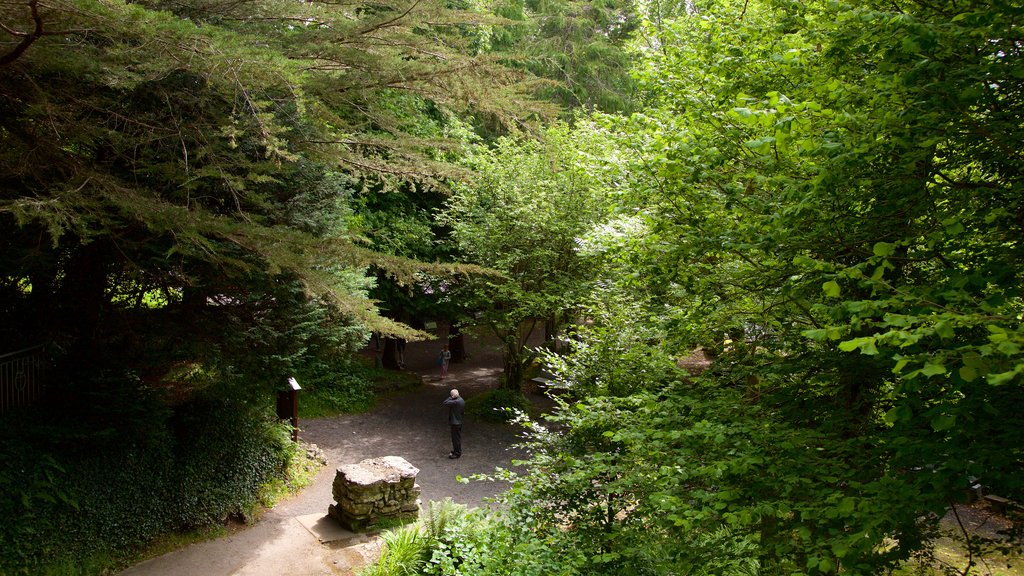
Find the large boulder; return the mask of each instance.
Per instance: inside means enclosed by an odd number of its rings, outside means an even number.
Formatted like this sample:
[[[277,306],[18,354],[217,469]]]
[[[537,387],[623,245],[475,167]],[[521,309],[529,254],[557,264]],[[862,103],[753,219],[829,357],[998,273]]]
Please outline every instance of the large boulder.
[[[415,520],[418,516],[420,488],[415,482],[419,470],[404,459],[397,456],[386,456],[379,458],[368,459],[355,464],[344,465],[337,469],[333,487],[334,504],[329,507],[329,515],[353,532],[363,532],[372,530],[380,526],[390,526]]]

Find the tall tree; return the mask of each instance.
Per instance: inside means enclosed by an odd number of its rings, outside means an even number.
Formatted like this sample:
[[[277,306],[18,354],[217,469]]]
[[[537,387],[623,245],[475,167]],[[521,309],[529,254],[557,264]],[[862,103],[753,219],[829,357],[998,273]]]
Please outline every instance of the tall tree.
[[[568,112],[581,111],[627,112],[634,109],[635,83],[630,75],[631,61],[628,45],[640,22],[634,2],[618,0],[585,1],[567,0],[502,0],[492,4],[493,13],[513,24],[488,28],[478,43],[481,50],[510,57],[514,66],[522,67],[550,82],[539,85],[539,94],[561,104]]]
[[[12,319],[41,318],[34,337],[58,342],[81,359],[97,358],[98,347],[122,356],[127,350],[111,343],[124,338],[130,304],[158,292],[184,313],[155,316],[133,327],[154,326],[152,318],[183,331],[198,319],[241,310],[235,305],[245,301],[250,325],[275,309],[277,286],[291,285],[356,324],[413,337],[413,331],[378,314],[367,294],[362,270],[370,263],[409,281],[423,267],[443,276],[451,270],[368,249],[350,232],[345,203],[355,189],[392,187],[411,181],[430,188],[461,173],[433,153],[444,144],[445,111],[456,110],[515,123],[528,122],[532,110],[522,74],[496,66],[492,58],[471,57],[460,27],[474,24],[477,15],[425,0],[395,3],[168,2],[68,1],[42,5],[30,0],[3,4],[0,21],[9,41],[0,56],[0,183],[0,216],[4,221],[0,281],[16,305],[6,311]],[[5,322],[5,340],[23,340],[26,323]],[[216,339],[217,320],[208,325]]]
[[[720,494],[724,513],[749,513],[762,504],[777,511],[740,521],[761,544],[762,560],[812,572],[877,572],[920,548],[933,523],[978,478],[1000,493],[1021,494],[1021,387],[1021,248],[1020,157],[1003,144],[1020,138],[1020,29],[1014,19],[1020,7],[984,2],[939,5],[912,1],[881,5],[695,3],[692,12],[652,30],[644,83],[655,107],[645,116],[623,121],[623,132],[633,134],[639,197],[647,208],[645,255],[640,260],[657,294],[676,303],[679,342],[720,350],[713,383],[742,391],[774,430],[788,429],[795,445],[817,450],[811,468],[784,444],[753,450],[771,468],[754,482],[742,474]],[[801,495],[787,488],[786,468],[809,475]],[[880,546],[886,538],[901,542],[897,549]]]
[[[502,277],[477,277],[462,285],[459,297],[473,303],[470,308],[482,311],[482,319],[504,344],[504,385],[518,390],[524,370],[534,355],[524,347],[530,337],[543,329],[547,340],[555,336],[590,290],[593,277],[589,257],[580,250],[580,242],[604,217],[607,193],[613,188],[617,167],[601,159],[607,154],[600,133],[584,126],[573,130],[561,125],[547,130],[540,141],[501,140],[493,149],[478,148],[468,161],[477,175],[471,184],[456,188],[443,217],[466,261],[499,271]]]
[[[616,351],[624,341],[608,331],[631,324],[604,309],[589,315],[598,322],[563,368],[559,381],[584,393],[608,394],[562,406],[555,429],[536,428],[533,465],[507,496],[509,506],[478,573],[496,573],[515,565],[520,573],[884,574],[928,546],[938,524],[976,481],[1016,500],[1024,495],[1022,277],[1021,154],[1006,144],[1021,140],[1022,84],[1020,5],[1002,2],[697,2],[645,30],[647,54],[639,74],[650,105],[641,115],[607,120],[618,129],[618,158],[629,158],[618,217],[606,233],[601,285],[632,296],[640,319],[664,328],[646,360]],[[700,344],[718,357],[699,379],[675,369],[663,354],[680,354]],[[645,387],[621,375],[622,365],[644,374]]]

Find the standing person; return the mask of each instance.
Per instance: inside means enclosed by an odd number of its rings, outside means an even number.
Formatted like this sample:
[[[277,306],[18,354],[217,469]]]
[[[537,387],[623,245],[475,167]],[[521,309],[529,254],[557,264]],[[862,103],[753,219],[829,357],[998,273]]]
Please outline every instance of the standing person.
[[[444,344],[442,350],[438,357],[438,363],[440,367],[442,379],[446,378],[451,358],[451,353],[448,344]]]
[[[465,405],[465,401],[461,398],[457,389],[452,389],[448,398],[442,403],[449,408],[448,420],[450,425],[451,433],[452,450],[447,458],[451,459],[456,459],[461,457],[461,437]]]
[[[400,369],[405,369],[405,364],[404,353],[406,346],[406,338],[398,338],[396,341],[397,363]]]

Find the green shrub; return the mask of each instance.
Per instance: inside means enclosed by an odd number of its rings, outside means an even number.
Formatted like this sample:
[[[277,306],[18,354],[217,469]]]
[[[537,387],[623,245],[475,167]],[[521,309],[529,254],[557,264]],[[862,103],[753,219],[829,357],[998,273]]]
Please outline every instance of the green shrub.
[[[487,554],[487,548],[482,539],[488,537],[483,528],[487,523],[485,512],[478,509],[469,510],[464,506],[453,503],[449,498],[440,503],[431,502],[423,523],[427,532],[430,536],[431,550],[429,561],[424,567],[423,574],[443,576],[441,575],[480,574],[483,568],[482,562]]]
[[[493,422],[508,422],[514,418],[514,411],[527,412],[530,408],[529,400],[521,393],[506,389],[494,389],[482,395],[470,398],[467,402],[466,410],[468,414],[481,420]]]
[[[29,574],[31,566],[38,564],[41,554],[51,549],[46,542],[46,534],[51,527],[48,523],[51,513],[60,508],[65,508],[67,514],[76,514],[78,505],[67,490],[66,471],[51,454],[33,453],[30,447],[22,444],[13,444],[5,441],[0,444],[0,459],[5,463],[0,469],[0,514],[5,520],[0,525],[0,574]]]
[[[249,516],[259,504],[259,487],[284,470],[290,457],[290,443],[282,426],[270,424],[266,415],[245,404],[227,398],[207,396],[195,400],[180,408],[175,424],[178,441],[175,457],[178,475],[172,499],[177,502],[177,513],[174,519],[175,528],[183,529],[213,525],[232,515]]]
[[[443,502],[430,502],[418,524],[394,529],[381,534],[385,544],[380,559],[359,572],[359,576],[410,576],[422,574],[441,575],[476,574],[473,570],[465,571],[471,567],[480,567],[477,556],[479,539],[475,536],[486,517],[446,498]]]
[[[382,536],[384,544],[380,558],[374,563],[359,571],[359,576],[414,576],[419,574],[427,559],[429,541],[421,532],[418,525],[409,525],[384,532]]]
[[[322,378],[300,381],[303,390],[299,393],[299,418],[317,418],[331,416],[343,413],[357,413],[367,410],[373,406],[375,397],[370,380],[361,373],[344,373]]]
[[[51,406],[4,417],[0,431],[0,512],[6,520],[0,524],[0,574],[93,574],[124,561],[135,549],[168,532],[220,525],[229,517],[250,517],[260,505],[264,485],[281,476],[297,450],[284,426],[274,423],[267,409],[211,392],[197,396],[171,410],[160,396],[140,385],[137,379],[124,375],[96,380],[94,389],[68,403],[73,411]]]

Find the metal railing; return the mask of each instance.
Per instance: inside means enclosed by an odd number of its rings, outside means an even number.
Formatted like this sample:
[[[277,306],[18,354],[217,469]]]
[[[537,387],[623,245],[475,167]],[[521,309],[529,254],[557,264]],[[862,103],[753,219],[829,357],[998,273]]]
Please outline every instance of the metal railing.
[[[38,401],[43,395],[45,388],[45,369],[47,364],[43,344],[0,355],[0,414],[4,414],[12,408],[26,406]]]

